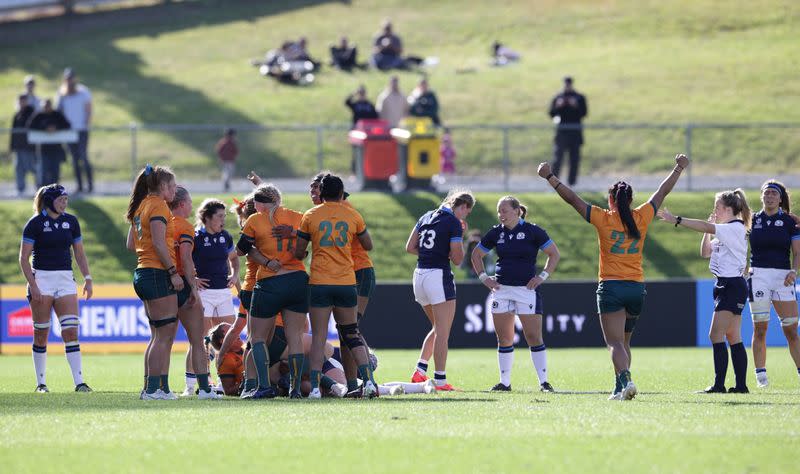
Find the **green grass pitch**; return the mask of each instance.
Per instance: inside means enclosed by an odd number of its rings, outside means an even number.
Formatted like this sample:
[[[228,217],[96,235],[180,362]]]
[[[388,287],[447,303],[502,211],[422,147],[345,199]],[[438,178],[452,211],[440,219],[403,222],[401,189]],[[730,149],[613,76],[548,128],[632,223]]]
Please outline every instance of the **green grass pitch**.
[[[83,359],[87,381],[97,390],[91,394],[75,394],[64,355],[51,355],[48,361],[49,394],[36,394],[30,356],[0,356],[0,373],[5,374],[0,390],[0,454],[3,472],[228,472],[251,470],[270,472],[306,471],[449,472],[796,472],[797,456],[794,441],[800,431],[800,382],[785,348],[769,349],[770,388],[758,390],[750,373],[751,395],[701,395],[692,392],[709,384],[712,371],[710,349],[634,349],[632,373],[641,393],[631,402],[606,401],[612,381],[609,358],[604,349],[562,349],[549,351],[551,380],[560,394],[539,394],[527,349],[517,349],[513,379],[514,393],[484,393],[498,378],[494,350],[452,350],[448,367],[449,379],[465,391],[449,394],[385,397],[374,401],[334,400],[197,401],[193,400],[146,402],[137,400],[142,368],[141,355],[88,355]],[[380,351],[379,381],[406,380],[417,357],[416,351]],[[174,354],[171,381],[172,390],[183,389],[182,355]]]

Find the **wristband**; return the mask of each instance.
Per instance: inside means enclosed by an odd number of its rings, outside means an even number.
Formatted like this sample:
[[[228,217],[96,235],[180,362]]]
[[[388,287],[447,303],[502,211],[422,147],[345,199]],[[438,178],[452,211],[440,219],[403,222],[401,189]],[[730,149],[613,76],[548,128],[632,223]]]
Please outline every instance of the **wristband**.
[[[676,221],[674,225],[676,228],[682,222],[682,218],[681,216],[677,216],[676,219]]]
[[[175,275],[177,274],[177,270],[175,266],[173,265],[167,269],[167,271],[170,277]]]
[[[550,173],[547,177],[544,178],[549,181],[550,178],[554,176],[554,173]]]
[[[559,183],[554,187],[554,191],[555,189],[557,192],[558,187],[562,185],[563,183],[559,181]]]
[[[478,276],[478,278],[482,283],[486,281],[486,280],[490,278],[485,272],[481,272]]]
[[[797,274],[797,271],[794,269],[790,269],[790,272]]]
[[[679,165],[676,164],[674,169],[672,170],[675,171],[681,172],[685,169]]]
[[[543,281],[548,279],[550,275],[548,271],[542,270],[538,276],[543,280]]]
[[[90,281],[92,280],[92,276],[89,274],[88,274],[84,276],[84,280],[86,281]]]

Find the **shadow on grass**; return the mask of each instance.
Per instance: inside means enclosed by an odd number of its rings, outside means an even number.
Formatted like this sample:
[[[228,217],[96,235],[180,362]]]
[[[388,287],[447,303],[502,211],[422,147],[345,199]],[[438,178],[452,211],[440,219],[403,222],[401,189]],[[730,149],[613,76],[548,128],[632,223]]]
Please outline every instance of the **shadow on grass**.
[[[81,229],[84,234],[93,233],[97,238],[93,239],[102,245],[106,253],[117,261],[120,268],[131,268],[135,267],[137,259],[136,254],[127,250],[121,243],[125,242],[127,237],[114,223],[119,221],[119,217],[109,215],[91,200],[85,199],[74,199],[70,202],[70,206],[75,209],[75,214],[81,217],[82,220],[93,223],[93,227]]]
[[[426,212],[436,208],[439,202],[440,197],[433,193],[420,191],[418,192],[413,192],[397,194],[388,194],[397,204],[403,208],[409,216],[413,218],[415,223]]]

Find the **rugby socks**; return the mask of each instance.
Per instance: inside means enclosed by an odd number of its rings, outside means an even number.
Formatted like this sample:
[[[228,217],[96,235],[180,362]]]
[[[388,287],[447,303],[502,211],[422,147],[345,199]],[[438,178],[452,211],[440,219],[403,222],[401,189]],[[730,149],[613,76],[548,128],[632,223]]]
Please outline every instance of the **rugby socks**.
[[[254,363],[256,367],[258,382],[258,389],[264,389],[270,386],[268,373],[269,365],[269,358],[265,342],[261,341],[253,344],[251,352],[253,355]]]
[[[372,371],[369,365],[370,364],[358,365],[358,372],[359,376],[364,383],[371,382],[377,386],[374,380]]]
[[[423,359],[419,359],[416,368],[416,370],[424,375],[427,375],[428,365],[428,361]]]
[[[347,388],[348,392],[351,391],[358,389],[359,383],[358,384],[358,379],[350,379],[348,380],[347,381]]]
[[[304,362],[304,353],[299,353],[297,354],[290,354],[288,357],[290,384],[291,390],[300,392],[301,373]]]
[[[169,380],[168,382],[169,375],[167,374],[162,374],[164,375],[160,375],[160,387],[164,393],[170,393],[171,391],[169,387]]]
[[[65,351],[67,360],[71,370],[74,383],[76,386],[85,382],[84,381],[82,375],[82,361],[79,342],[75,341],[65,342]]]
[[[434,374],[434,384],[438,386],[442,386],[447,384],[446,373],[445,371],[435,371]]]
[[[323,390],[326,392],[330,391],[331,387],[337,383],[331,378],[326,375],[321,375],[320,380],[320,384]]]
[[[256,389],[258,384],[256,379],[246,379],[244,385],[243,393],[244,392],[248,392]]]
[[[187,372],[185,372],[185,383],[187,390],[192,391],[194,391],[196,385],[198,380],[197,379],[197,375],[193,373]]]
[[[146,393],[151,394],[155,393],[160,387],[161,377],[157,375],[152,376],[147,376],[147,380]]]
[[[209,384],[209,372],[204,374],[196,374],[196,380],[198,383],[201,390],[205,392],[210,392],[211,388]],[[191,387],[194,389],[194,386]]]
[[[405,394],[416,394],[425,393],[424,389],[425,383],[415,383],[393,382],[379,385],[380,395],[384,395],[384,388],[386,388],[386,394],[388,394],[388,388],[398,385],[402,386]]]
[[[542,344],[540,345],[530,347],[532,361],[536,371],[540,385],[548,381],[547,374],[547,367],[546,346]]]
[[[321,375],[321,371],[317,370],[311,370],[310,373],[310,380],[312,391],[319,388],[320,384]]]
[[[510,386],[510,380],[514,357],[514,347],[513,346],[498,346],[497,353],[498,351],[498,362],[500,373],[500,383],[506,386]]]
[[[725,342],[721,342],[719,343],[713,343],[713,351],[715,375],[714,387],[724,387],[728,366],[728,354]]]
[[[46,346],[39,346],[34,344],[32,347],[32,353],[34,365],[35,370],[37,379],[37,385],[42,385],[46,384],[46,353],[47,349]]]
[[[743,342],[730,345],[731,360],[734,370],[737,389],[746,387],[747,364],[748,364],[746,351]]]
[[[631,380],[631,375],[629,371],[627,370],[622,370],[619,374],[618,379],[620,386],[624,389]]]
[[[615,388],[613,393],[616,394],[622,392],[623,388],[622,384],[620,380],[619,374],[615,374]]]

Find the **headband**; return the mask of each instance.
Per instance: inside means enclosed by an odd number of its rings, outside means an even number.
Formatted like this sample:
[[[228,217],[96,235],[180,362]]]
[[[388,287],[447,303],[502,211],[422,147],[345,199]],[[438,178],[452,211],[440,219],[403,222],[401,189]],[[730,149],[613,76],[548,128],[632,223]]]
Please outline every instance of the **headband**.
[[[778,191],[779,195],[783,196],[784,193],[782,188],[778,185],[775,183],[767,183],[762,189],[762,191],[766,189],[774,189]]]
[[[271,204],[274,202],[269,197],[258,194],[253,195],[253,200],[260,203],[265,204]]]

